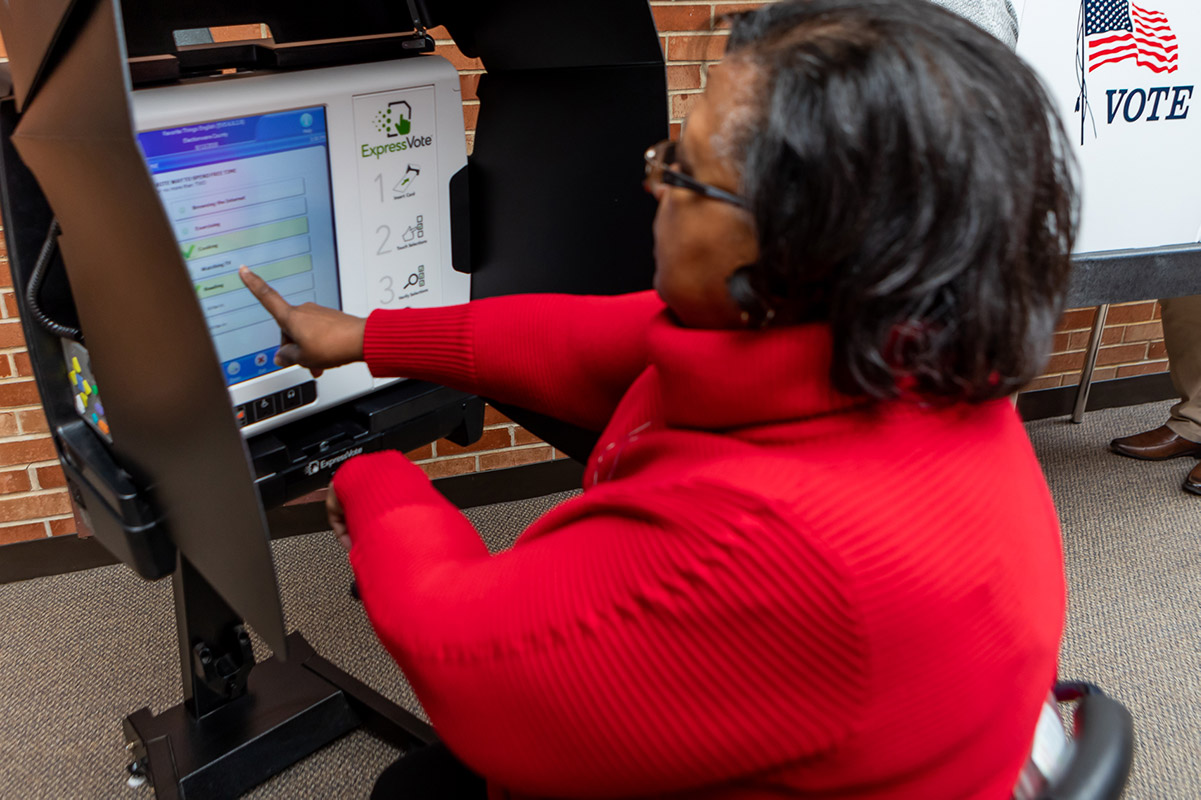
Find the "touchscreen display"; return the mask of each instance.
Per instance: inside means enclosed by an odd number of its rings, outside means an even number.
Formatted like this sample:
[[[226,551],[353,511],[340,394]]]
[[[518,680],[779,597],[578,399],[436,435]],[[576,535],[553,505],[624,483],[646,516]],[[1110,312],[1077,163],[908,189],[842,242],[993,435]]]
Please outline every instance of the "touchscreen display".
[[[281,340],[278,327],[236,276],[239,266],[249,266],[294,305],[309,301],[340,308],[332,209],[325,108],[314,107],[143,132],[137,135],[206,317],[227,384],[232,385],[279,369],[272,362]]]

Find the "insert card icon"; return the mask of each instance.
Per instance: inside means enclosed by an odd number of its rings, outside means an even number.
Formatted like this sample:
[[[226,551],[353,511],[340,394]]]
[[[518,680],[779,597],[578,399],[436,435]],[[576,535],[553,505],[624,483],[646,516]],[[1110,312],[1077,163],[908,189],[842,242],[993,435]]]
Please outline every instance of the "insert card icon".
[[[397,188],[402,190],[408,188],[412,183],[420,174],[420,169],[412,164],[409,164],[404,175]]]

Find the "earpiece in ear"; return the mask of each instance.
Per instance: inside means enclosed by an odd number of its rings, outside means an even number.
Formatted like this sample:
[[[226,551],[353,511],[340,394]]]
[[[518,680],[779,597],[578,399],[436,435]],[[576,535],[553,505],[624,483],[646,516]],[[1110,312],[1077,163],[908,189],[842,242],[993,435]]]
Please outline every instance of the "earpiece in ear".
[[[766,327],[774,321],[776,313],[768,299],[754,284],[754,270],[756,265],[745,265],[733,271],[726,281],[728,293],[735,304],[740,310],[740,318],[744,327],[760,329]]]

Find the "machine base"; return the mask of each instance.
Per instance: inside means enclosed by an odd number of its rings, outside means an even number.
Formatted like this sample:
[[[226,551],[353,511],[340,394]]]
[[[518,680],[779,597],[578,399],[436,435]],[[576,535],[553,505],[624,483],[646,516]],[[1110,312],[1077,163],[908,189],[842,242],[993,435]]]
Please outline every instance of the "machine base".
[[[251,669],[245,694],[197,720],[183,703],[154,716],[146,707],[125,718],[123,725],[128,747],[135,759],[130,772],[149,777],[159,800],[235,798],[360,725],[404,751],[436,741],[433,728],[316,654],[299,633],[288,635],[289,662],[272,657]]]

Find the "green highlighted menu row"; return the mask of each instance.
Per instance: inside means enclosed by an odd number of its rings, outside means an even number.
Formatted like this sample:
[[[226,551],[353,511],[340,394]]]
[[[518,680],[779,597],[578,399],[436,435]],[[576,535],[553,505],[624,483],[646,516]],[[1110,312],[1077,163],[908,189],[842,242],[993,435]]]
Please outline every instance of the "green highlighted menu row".
[[[312,259],[310,254],[270,263],[252,268],[253,272],[268,282],[312,270]],[[236,272],[203,281],[195,284],[198,297],[202,299],[246,288]]]
[[[181,247],[185,260],[190,260],[213,256],[242,248],[267,243],[309,233],[308,217],[295,218],[271,223],[189,242]]]

